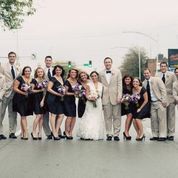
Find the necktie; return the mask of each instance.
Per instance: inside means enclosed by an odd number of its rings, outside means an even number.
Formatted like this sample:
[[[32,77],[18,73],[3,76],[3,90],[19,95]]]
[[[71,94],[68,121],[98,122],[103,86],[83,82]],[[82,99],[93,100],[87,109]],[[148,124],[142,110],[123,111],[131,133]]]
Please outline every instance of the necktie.
[[[149,80],[147,80],[147,84],[146,88],[148,95],[148,100],[151,101],[151,97],[150,88]]]
[[[111,71],[106,71],[106,74],[111,73]]]
[[[13,66],[11,66],[11,73],[14,80],[15,78],[15,72]]]
[[[48,75],[49,81],[51,78],[51,73],[49,68],[48,70]]]
[[[163,75],[162,80],[164,84],[165,82],[165,74],[163,72]]]

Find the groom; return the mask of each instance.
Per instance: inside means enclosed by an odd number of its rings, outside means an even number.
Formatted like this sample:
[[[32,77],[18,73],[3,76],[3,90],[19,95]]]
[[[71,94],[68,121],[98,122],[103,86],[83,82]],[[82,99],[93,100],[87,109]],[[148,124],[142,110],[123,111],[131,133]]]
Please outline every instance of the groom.
[[[120,102],[121,104],[122,90],[122,76],[120,70],[114,70],[112,67],[113,60],[109,57],[106,57],[104,60],[105,69],[104,70],[100,72],[100,79],[103,85],[103,91],[102,102],[104,110],[104,114],[105,122],[106,127],[107,141],[111,141],[113,136],[115,141],[119,141],[119,135],[121,124],[121,107]]]

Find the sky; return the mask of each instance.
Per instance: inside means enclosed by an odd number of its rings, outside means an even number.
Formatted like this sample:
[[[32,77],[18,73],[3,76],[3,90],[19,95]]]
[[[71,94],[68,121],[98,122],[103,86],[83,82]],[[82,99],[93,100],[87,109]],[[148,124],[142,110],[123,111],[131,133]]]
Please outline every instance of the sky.
[[[128,48],[135,46],[142,47],[146,49],[148,57],[153,58],[159,53],[163,53],[167,58],[167,48],[178,48],[178,1],[174,0],[133,0],[74,0],[35,0],[35,6],[37,10],[35,15],[25,18],[22,29],[11,31],[5,30],[7,31],[0,30],[0,56],[7,56],[8,51],[16,51],[23,61],[30,59],[32,54],[36,54],[37,58],[37,63],[43,63],[45,55],[52,55],[54,60],[63,61],[70,61],[74,62],[79,66],[91,60],[96,68],[99,68],[103,66],[103,60],[106,56],[110,56],[113,60],[115,66],[120,66],[123,60],[124,55],[128,52]]]

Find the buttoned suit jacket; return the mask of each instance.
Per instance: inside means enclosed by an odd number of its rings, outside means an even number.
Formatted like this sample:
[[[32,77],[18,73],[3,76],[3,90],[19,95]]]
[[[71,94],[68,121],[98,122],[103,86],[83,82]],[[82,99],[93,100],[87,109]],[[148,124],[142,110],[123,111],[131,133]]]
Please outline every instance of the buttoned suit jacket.
[[[103,85],[103,90],[102,103],[103,105],[107,105],[109,103],[113,104],[111,105],[116,105],[117,103],[117,99],[122,97],[122,76],[120,70],[112,69],[111,72],[111,78],[109,84],[107,81],[105,71],[106,73],[106,70],[102,70],[100,73],[100,80]]]
[[[175,100],[173,94],[173,83],[177,80],[175,74],[172,72],[168,71],[166,72],[165,81],[165,85],[167,93],[167,99],[168,105],[171,103],[175,103]],[[161,77],[161,72],[159,72],[155,75],[158,77],[162,80]]]
[[[10,64],[8,63],[5,64],[0,66],[0,71],[5,77],[5,84],[6,82],[5,88],[5,92],[4,96],[8,98],[13,92],[13,84],[14,80],[10,69]],[[16,78],[17,77],[20,75],[21,71],[18,65],[15,63],[14,65],[14,69],[16,74]]]
[[[164,103],[167,103],[167,95],[166,88],[162,80],[158,77],[150,77],[151,87],[152,90],[154,94],[157,98],[158,100]],[[146,90],[147,83],[147,80],[146,79],[143,81],[143,85]]]

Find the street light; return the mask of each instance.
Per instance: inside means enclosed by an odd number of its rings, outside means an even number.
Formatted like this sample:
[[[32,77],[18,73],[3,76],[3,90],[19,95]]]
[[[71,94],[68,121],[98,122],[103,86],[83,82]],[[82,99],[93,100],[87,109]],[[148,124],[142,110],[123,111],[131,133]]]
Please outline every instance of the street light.
[[[158,40],[156,40],[152,37],[149,35],[142,32],[134,31],[124,31],[121,33],[132,33],[144,36],[150,39],[156,43],[158,46]],[[139,78],[141,78],[141,59],[140,46],[139,47],[139,52],[138,56],[139,60]],[[157,54],[156,61],[156,72],[157,70],[158,56]]]

